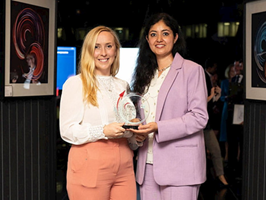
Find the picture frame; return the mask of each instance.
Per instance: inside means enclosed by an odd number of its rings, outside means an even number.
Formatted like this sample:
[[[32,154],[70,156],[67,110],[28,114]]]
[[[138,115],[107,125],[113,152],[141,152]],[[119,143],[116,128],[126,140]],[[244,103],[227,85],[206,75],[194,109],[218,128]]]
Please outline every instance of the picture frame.
[[[259,100],[266,100],[266,1],[261,0],[259,1],[255,1],[246,3],[245,12],[245,46],[244,44],[245,52],[245,66],[246,72],[245,70],[246,76],[246,99]]]
[[[0,4],[0,100],[2,100],[4,96],[4,80],[5,74],[4,76],[5,62],[5,27],[5,1],[1,1]]]
[[[55,13],[56,5],[56,0],[5,0],[5,18],[4,22],[5,32],[4,69],[4,87],[2,97],[14,97],[37,96],[54,96],[56,93],[55,85],[56,77],[56,17]]]

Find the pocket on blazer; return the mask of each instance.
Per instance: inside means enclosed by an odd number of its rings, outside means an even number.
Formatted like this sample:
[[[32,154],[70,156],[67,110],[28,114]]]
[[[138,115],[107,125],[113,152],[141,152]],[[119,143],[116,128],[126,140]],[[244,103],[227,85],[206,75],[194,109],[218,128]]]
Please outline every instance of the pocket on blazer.
[[[198,145],[196,144],[189,144],[187,145],[175,145],[176,148],[191,148],[198,147]]]

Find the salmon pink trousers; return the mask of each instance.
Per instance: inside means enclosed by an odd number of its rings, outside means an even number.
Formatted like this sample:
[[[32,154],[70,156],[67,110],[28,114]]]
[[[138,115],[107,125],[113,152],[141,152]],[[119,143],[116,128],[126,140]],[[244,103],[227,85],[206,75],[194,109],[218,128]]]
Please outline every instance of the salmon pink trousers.
[[[67,175],[67,188],[69,199],[74,200],[136,200],[136,187],[135,176],[133,166],[133,151],[129,148],[128,143],[126,138],[119,138],[121,139],[100,140],[82,145],[72,145],[69,153]]]

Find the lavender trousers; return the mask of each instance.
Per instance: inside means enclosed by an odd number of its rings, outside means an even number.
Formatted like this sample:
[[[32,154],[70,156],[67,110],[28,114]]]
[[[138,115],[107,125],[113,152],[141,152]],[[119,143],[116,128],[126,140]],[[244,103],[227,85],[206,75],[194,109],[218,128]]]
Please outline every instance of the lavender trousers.
[[[145,177],[144,181],[142,185],[140,185],[140,192],[141,200],[197,200],[200,187],[200,185],[180,186],[161,186],[156,183],[154,179],[153,169],[153,165],[151,164],[146,164]]]

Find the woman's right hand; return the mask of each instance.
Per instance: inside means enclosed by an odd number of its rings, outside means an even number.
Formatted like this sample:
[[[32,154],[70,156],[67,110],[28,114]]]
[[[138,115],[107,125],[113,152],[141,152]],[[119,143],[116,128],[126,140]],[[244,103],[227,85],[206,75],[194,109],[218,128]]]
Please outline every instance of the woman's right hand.
[[[124,134],[125,130],[122,126],[125,124],[123,123],[119,123],[116,122],[109,124],[105,126],[104,125],[103,132],[104,133],[106,137],[111,138],[116,138],[122,136]]]

